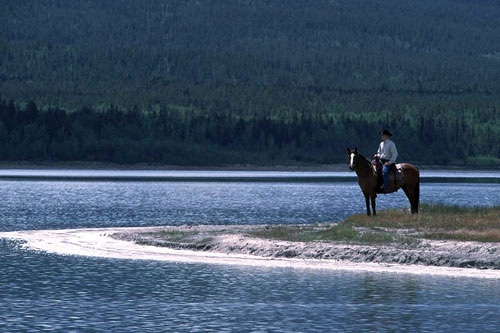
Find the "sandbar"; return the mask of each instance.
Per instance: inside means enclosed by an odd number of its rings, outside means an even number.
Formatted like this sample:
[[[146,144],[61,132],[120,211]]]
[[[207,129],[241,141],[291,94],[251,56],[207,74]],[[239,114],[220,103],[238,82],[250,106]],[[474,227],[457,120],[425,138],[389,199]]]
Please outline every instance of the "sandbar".
[[[402,274],[429,275],[456,277],[468,277],[494,279],[500,279],[500,269],[487,269],[452,267],[430,265],[377,262],[355,262],[351,260],[343,260],[333,257],[329,259],[298,256],[292,257],[265,254],[261,255],[244,253],[241,248],[248,247],[250,241],[261,242],[252,238],[247,238],[239,233],[227,233],[228,244],[237,244],[245,241],[245,246],[239,246],[240,250],[232,251],[231,246],[222,248],[202,249],[198,250],[146,244],[134,241],[134,235],[157,232],[167,227],[145,227],[129,228],[99,228],[48,230],[37,230],[1,232],[0,237],[20,241],[20,246],[26,249],[51,253],[68,256],[82,256],[131,260],[149,260],[173,262],[266,267],[271,268],[289,268],[296,269],[371,272]],[[262,239],[262,243],[250,244],[250,248],[255,250],[255,246],[269,247],[279,249],[283,247],[283,242]],[[352,250],[357,245],[347,244],[336,244],[335,246],[348,252]],[[210,228],[225,230],[232,227],[199,226],[203,229]],[[175,227],[168,227],[170,231]],[[190,227],[179,227],[185,229]]]

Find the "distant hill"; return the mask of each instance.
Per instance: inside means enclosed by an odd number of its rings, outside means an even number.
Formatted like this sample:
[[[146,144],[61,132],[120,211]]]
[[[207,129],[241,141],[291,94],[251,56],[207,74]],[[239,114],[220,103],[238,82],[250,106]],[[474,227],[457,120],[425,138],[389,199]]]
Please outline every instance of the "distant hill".
[[[325,90],[354,91],[380,90],[385,91],[456,94],[471,93],[500,93],[500,6],[497,1],[439,0],[402,1],[398,0],[231,0],[170,0],[118,0],[114,1],[42,0],[38,1],[4,0],[0,14],[0,90],[4,97],[19,100],[33,99],[42,103],[75,106],[94,104],[149,105],[166,101],[181,104],[202,103],[177,95],[194,91],[196,95],[205,95],[206,89],[211,90],[206,99],[225,99],[232,104],[233,88],[238,95],[240,108],[252,107],[252,96],[241,96],[253,91],[239,92],[249,87],[258,90],[265,88],[273,98],[282,98],[282,89],[308,88],[318,92]]]
[[[466,164],[472,160],[490,161],[500,157],[500,145],[493,138],[500,135],[500,125],[496,111],[500,108],[500,7],[497,0],[426,0],[412,1],[390,0],[196,0],[116,0],[112,1],[90,0],[3,0],[0,12],[0,98],[4,100],[4,110],[11,99],[18,103],[33,101],[42,109],[57,107],[73,112],[86,107],[105,111],[114,106],[128,110],[136,107],[145,112],[169,108],[169,112],[216,118],[221,114],[250,122],[265,118],[289,124],[303,115],[316,119],[325,119],[324,130],[328,133],[328,124],[341,124],[331,134],[311,132],[301,141],[330,140],[342,138],[342,144],[357,144],[369,150],[378,139],[379,127],[407,128],[400,137],[401,145],[413,150],[412,159],[431,163],[440,151],[446,151],[439,163]],[[299,154],[301,161],[330,162],[332,158],[305,157]],[[330,148],[327,153],[340,154],[340,148]],[[295,153],[289,152],[284,160],[294,159]],[[455,138],[458,128],[464,138]],[[318,156],[325,153],[320,146]]]

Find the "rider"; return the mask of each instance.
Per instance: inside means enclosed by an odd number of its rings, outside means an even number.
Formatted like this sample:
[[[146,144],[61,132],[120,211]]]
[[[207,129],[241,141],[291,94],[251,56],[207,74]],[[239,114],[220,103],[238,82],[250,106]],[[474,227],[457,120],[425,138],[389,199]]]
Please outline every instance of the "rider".
[[[388,189],[389,181],[389,172],[391,167],[395,162],[398,155],[395,143],[389,139],[392,135],[389,130],[385,129],[380,133],[382,136],[382,140],[379,145],[376,155],[374,156],[380,158],[383,165],[382,171],[383,181],[383,185],[380,190],[386,193]]]

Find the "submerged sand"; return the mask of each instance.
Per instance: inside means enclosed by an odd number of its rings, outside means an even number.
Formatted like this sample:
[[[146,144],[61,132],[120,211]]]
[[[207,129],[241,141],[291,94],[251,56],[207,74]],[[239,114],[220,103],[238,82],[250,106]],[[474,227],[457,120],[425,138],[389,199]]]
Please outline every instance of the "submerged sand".
[[[29,249],[59,254],[121,259],[147,260],[269,267],[286,267],[300,269],[313,269],[359,271],[474,277],[500,279],[500,245],[496,243],[488,243],[421,240],[410,245],[392,244],[376,246],[333,242],[296,242],[269,240],[250,236],[250,232],[266,226],[184,226],[180,227],[119,228],[106,228],[18,231],[0,233],[0,237],[21,241],[20,246]],[[181,233],[189,236],[178,239],[165,237],[161,234],[174,234]]]

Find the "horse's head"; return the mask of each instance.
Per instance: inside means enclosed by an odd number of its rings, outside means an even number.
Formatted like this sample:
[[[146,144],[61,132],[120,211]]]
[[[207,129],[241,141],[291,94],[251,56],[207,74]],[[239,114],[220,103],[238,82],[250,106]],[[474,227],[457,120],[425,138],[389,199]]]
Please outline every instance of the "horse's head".
[[[348,156],[349,169],[353,172],[356,168],[358,161],[358,154],[357,147],[355,147],[354,151],[350,151],[352,150],[349,148],[347,148]]]

